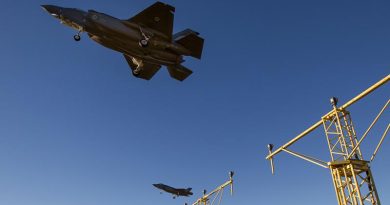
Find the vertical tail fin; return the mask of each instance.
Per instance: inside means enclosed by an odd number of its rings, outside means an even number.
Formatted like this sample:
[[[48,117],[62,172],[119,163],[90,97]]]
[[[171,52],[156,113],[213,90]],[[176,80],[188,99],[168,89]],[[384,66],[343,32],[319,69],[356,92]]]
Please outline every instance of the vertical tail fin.
[[[186,191],[187,189],[188,195],[193,195],[192,191],[191,193],[192,188],[187,188]]]
[[[187,29],[180,32],[176,33],[173,37],[176,43],[178,43],[182,45],[186,48],[191,51],[191,56],[200,59],[201,57],[203,48],[204,40],[204,39],[198,36],[200,34],[190,29]]]

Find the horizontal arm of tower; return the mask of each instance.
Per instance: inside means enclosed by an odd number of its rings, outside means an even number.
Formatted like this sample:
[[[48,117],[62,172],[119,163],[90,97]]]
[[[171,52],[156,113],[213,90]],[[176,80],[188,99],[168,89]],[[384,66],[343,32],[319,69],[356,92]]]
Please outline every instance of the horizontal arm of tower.
[[[220,185],[220,186],[209,193],[205,195],[200,198],[195,202],[191,205],[196,205],[202,203],[200,202],[204,202],[207,201],[209,197],[225,188],[225,187],[233,184],[233,180],[231,177],[231,179],[225,182],[224,184]]]
[[[233,183],[233,180],[230,180],[226,182],[211,192],[204,196],[202,197],[204,198],[208,198],[215,193],[223,189],[227,186]]]
[[[276,150],[268,155],[265,159],[269,159],[273,157],[277,154],[279,153],[293,144],[310,133],[317,128],[322,124],[322,120],[321,120],[316,123],[291,140],[285,144],[280,147]],[[340,107],[342,109],[344,109],[348,107],[366,96],[381,86],[387,83],[390,79],[390,75],[387,75],[387,76],[370,87]],[[332,110],[322,117],[325,118],[334,114],[334,111]]]

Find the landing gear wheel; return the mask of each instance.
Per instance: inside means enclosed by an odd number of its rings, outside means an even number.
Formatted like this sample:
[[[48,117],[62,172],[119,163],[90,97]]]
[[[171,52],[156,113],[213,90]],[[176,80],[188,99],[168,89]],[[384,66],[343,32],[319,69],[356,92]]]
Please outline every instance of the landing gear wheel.
[[[139,76],[140,74],[140,70],[136,69],[134,69],[133,71],[132,69],[132,74],[135,76]]]
[[[78,34],[77,34],[73,36],[74,40],[76,41],[80,41],[81,40],[81,36]]]
[[[148,45],[148,40],[144,39],[143,39],[139,41],[139,45],[142,47],[147,47]]]

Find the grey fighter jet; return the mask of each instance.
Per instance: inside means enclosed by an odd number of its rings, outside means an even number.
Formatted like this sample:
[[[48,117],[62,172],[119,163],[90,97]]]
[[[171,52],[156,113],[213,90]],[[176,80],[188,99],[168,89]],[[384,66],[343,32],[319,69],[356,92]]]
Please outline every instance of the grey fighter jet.
[[[191,192],[192,188],[186,188],[188,189],[181,188],[177,189],[164,184],[158,183],[160,184],[154,184],[152,185],[159,189],[169,193],[173,194],[173,198],[175,199],[176,197],[183,196],[189,196],[194,194]]]
[[[172,35],[174,15],[175,8],[167,4],[157,2],[129,19],[122,20],[94,10],[83,11],[75,8],[67,8],[51,5],[41,5],[45,10],[64,24],[77,30],[79,32],[74,36],[74,40],[78,41],[81,39],[80,34],[85,31],[91,39],[106,47],[122,53],[130,67],[133,75],[139,78],[150,80],[163,64],[168,68],[169,73],[172,78],[182,81],[188,77],[193,71],[181,65],[184,61],[182,56],[191,56],[200,60],[202,53],[204,39],[200,37],[198,33],[190,29],[185,30]]]

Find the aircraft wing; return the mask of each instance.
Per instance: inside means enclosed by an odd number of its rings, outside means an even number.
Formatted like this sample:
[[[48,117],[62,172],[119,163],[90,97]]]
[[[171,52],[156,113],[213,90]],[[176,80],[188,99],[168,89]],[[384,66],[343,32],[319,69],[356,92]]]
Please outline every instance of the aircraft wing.
[[[136,75],[134,76],[142,79],[149,80],[150,80],[161,67],[160,65],[147,63],[148,62],[144,62],[142,68],[142,69],[138,75]],[[133,63],[132,58],[125,55],[124,56],[132,71],[136,69],[137,67],[137,65]]]
[[[174,14],[175,8],[167,4],[165,4],[161,2],[156,2],[156,3],[152,5],[128,20],[128,21],[133,22],[142,26],[145,26],[160,32],[165,35],[170,41],[172,37]]]

